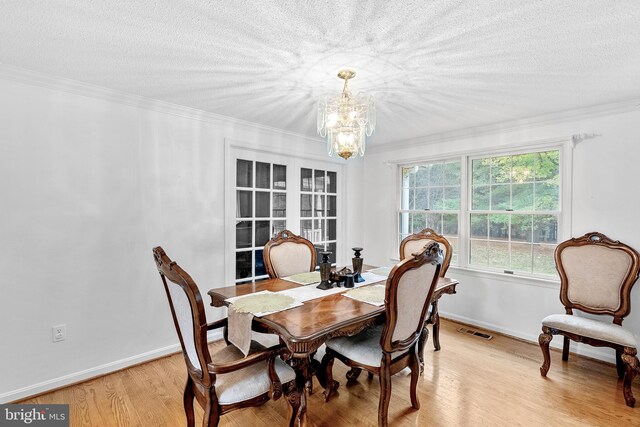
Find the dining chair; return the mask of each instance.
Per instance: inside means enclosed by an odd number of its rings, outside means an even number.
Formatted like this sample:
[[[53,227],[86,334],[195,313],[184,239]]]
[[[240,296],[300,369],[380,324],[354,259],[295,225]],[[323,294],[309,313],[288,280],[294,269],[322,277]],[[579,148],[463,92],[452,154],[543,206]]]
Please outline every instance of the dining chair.
[[[322,361],[322,365],[328,386],[325,390],[325,401],[328,401],[336,389],[332,372],[334,359],[337,358],[352,369],[365,370],[374,375],[378,375],[380,380],[380,392],[378,414],[378,426],[388,426],[388,410],[391,394],[391,376],[407,367],[411,369],[410,395],[412,406],[417,409],[420,407],[416,389],[420,370],[418,352],[419,341],[430,301],[437,283],[440,267],[441,251],[437,243],[433,242],[421,250],[397,264],[391,271],[387,280],[385,290],[385,324],[368,328],[354,336],[332,338],[326,342],[326,352]]]
[[[310,241],[287,230],[284,230],[278,233],[265,244],[263,251],[264,264],[270,278],[281,278],[301,273],[314,271],[316,267],[316,251],[313,245]]]
[[[400,245],[400,259],[403,260],[412,253],[424,247],[424,245],[434,241],[438,243],[443,254],[443,259],[439,277],[445,277],[447,271],[452,257],[452,248],[450,243],[446,238],[430,228],[426,228],[417,233],[412,234],[403,239]],[[425,331],[428,324],[432,325],[433,344],[435,351],[439,351],[441,348],[439,337],[440,323],[438,308],[438,299],[431,302],[432,307],[425,323]],[[420,360],[424,361],[424,349],[429,334],[427,332],[421,335],[420,354]]]
[[[544,360],[540,370],[542,376],[546,378],[550,365],[550,356],[549,345],[554,335],[560,335],[564,337],[562,360],[568,361],[571,340],[599,347],[612,347],[616,353],[616,365],[618,377],[623,380],[623,391],[626,404],[632,408],[635,404],[631,384],[638,370],[637,346],[634,334],[621,326],[624,318],[630,313],[630,296],[631,290],[639,275],[640,266],[638,253],[631,247],[597,232],[592,232],[578,238],[573,238],[558,245],[555,252],[555,263],[560,276],[560,299],[565,308],[566,314],[552,314],[542,319],[542,332],[538,338]],[[575,315],[574,310],[594,315],[613,316],[613,323]]]
[[[183,403],[188,427],[195,426],[193,402],[195,398],[205,411],[202,425],[208,427],[217,426],[221,415],[240,408],[260,405],[271,399],[278,400],[285,393],[290,406],[291,416],[289,425],[293,427],[300,404],[295,385],[295,371],[278,357],[286,353],[286,348],[282,346],[266,348],[253,340],[249,354],[245,357],[234,345],[227,345],[213,354],[208,349],[207,331],[226,326],[227,318],[207,324],[201,295],[193,279],[175,262],[170,259],[161,247],[155,247],[152,252],[166,292],[175,326],[187,368],[187,378],[183,399]]]

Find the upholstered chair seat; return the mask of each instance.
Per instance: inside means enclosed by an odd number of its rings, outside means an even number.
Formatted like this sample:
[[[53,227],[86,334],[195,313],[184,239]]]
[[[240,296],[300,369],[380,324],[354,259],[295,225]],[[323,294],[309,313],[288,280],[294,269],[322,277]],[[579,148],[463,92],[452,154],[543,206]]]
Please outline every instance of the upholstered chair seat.
[[[601,321],[573,315],[559,314],[555,314],[545,317],[542,321],[542,325],[551,328],[561,330],[578,335],[625,346],[634,348],[638,347],[633,333],[616,324],[606,323]]]
[[[268,376],[267,361],[261,361],[233,372],[217,375],[215,385],[219,404],[228,405],[252,399],[269,392],[271,385],[271,381]],[[217,364],[224,364],[240,360],[246,357],[233,345],[229,345],[211,355],[212,363]],[[295,380],[295,371],[280,359],[276,357],[274,366],[277,375],[282,384]],[[255,341],[252,341],[249,355],[266,350],[267,349]]]
[[[339,337],[331,339],[326,343],[327,347],[358,364],[363,365],[379,367],[381,366],[383,351],[379,341],[382,334],[383,325],[378,325],[367,329],[352,337]],[[399,356],[406,354],[406,351],[399,351],[391,353],[391,358],[394,359]]]

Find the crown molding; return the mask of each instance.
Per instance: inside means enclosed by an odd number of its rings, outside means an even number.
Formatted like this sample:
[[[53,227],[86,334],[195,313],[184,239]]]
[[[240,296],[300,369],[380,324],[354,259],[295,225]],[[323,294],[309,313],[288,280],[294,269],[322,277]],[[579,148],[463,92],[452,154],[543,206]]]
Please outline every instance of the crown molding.
[[[287,135],[293,137],[316,143],[324,143],[322,139],[282,129],[188,107],[168,102],[116,90],[79,81],[51,75],[0,63],[0,79],[12,81],[19,83],[68,93],[107,101],[184,118],[222,125],[232,125],[260,132],[283,135]]]
[[[323,139],[282,129],[180,105],[61,77],[0,63],[0,79],[12,81],[24,84],[117,103],[138,108],[189,119],[222,125],[232,125],[264,133],[285,135],[315,143],[326,143]],[[527,118],[490,124],[433,134],[392,142],[370,145],[366,151],[372,154],[460,139],[516,130],[527,127],[537,127],[610,114],[640,110],[640,98],[634,98],[613,103],[603,104],[535,116]]]
[[[379,153],[401,149],[480,136],[493,134],[499,132],[506,132],[518,130],[524,128],[538,127],[612,114],[617,114],[640,110],[640,98],[634,98],[613,103],[601,104],[592,106],[535,116],[527,118],[507,121],[439,133],[371,146],[368,151],[372,153]]]

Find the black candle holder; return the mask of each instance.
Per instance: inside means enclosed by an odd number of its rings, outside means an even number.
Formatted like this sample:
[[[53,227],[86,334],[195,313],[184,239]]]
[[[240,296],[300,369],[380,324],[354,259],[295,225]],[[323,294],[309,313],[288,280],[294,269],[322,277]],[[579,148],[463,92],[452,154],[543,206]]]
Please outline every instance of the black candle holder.
[[[365,281],[361,274],[363,265],[363,260],[360,255],[363,248],[359,247],[355,247],[351,249],[354,251],[354,256],[352,259],[353,271],[354,277],[353,279],[355,283],[360,283]]]
[[[319,289],[325,290],[333,288],[333,285],[330,280],[331,278],[331,265],[329,261],[329,256],[333,252],[320,252],[320,255],[322,255],[322,261],[320,264],[320,269],[321,283],[316,287]]]
[[[355,274],[351,273],[352,274],[347,273],[349,274],[345,274],[344,279],[344,287],[347,288],[354,288],[355,284]]]

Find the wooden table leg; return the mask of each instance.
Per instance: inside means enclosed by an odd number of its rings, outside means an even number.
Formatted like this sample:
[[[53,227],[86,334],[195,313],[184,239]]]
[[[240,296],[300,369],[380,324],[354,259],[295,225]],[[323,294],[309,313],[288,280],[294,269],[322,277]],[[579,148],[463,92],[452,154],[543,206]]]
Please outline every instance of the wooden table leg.
[[[432,307],[430,315],[428,319],[426,319],[418,344],[418,353],[420,368],[420,374],[424,374],[424,348],[428,339],[429,333],[427,326],[428,324],[432,324],[434,345],[435,351],[440,351],[439,332],[438,298],[437,300],[432,301]]]
[[[309,357],[296,357],[289,360],[291,367],[295,370],[296,376],[296,383],[297,393],[299,393],[300,405],[299,407],[295,425],[298,427],[305,427],[307,424],[306,411],[307,413],[307,399],[308,391],[306,386],[309,379]]]
[[[418,346],[418,354],[420,369],[421,376],[424,372],[424,348],[428,339],[429,333],[427,326],[428,321],[425,321],[422,332],[419,339]]]

